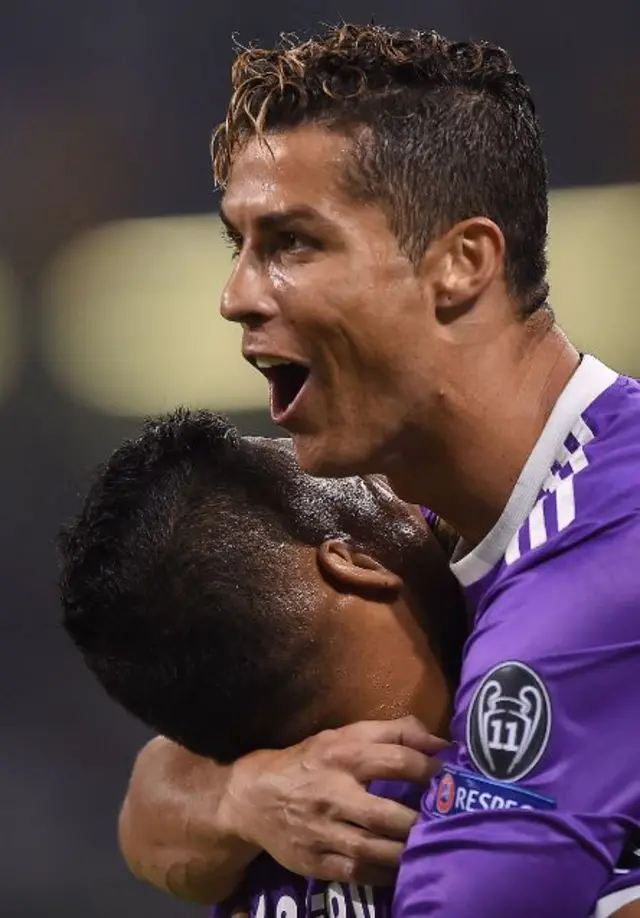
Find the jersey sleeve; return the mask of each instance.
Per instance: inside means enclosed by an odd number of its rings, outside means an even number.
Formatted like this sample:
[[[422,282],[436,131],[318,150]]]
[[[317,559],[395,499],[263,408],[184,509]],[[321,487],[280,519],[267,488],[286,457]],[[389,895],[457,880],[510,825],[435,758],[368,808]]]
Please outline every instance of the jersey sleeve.
[[[571,542],[556,540],[512,565],[483,598],[475,631],[467,646],[452,729],[454,744],[443,774],[423,801],[420,820],[411,834],[398,879],[394,918],[584,918],[592,914],[601,893],[610,881],[628,835],[640,825],[640,749],[637,690],[640,667],[640,529],[635,512],[602,526],[591,525],[588,532],[576,528]]]

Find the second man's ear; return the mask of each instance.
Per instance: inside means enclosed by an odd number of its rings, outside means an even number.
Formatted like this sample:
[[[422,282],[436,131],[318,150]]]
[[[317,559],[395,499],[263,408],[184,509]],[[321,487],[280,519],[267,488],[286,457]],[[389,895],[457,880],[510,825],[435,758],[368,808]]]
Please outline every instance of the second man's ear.
[[[325,578],[332,581],[341,588],[352,592],[371,591],[400,592],[403,585],[401,577],[385,567],[366,553],[355,550],[344,541],[337,539],[331,539],[325,541],[319,548],[317,554],[318,565]]]

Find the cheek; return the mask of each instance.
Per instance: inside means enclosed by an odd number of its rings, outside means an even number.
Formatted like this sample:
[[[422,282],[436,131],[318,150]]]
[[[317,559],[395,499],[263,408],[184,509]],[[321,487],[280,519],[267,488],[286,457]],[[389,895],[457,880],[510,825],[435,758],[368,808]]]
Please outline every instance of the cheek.
[[[347,392],[357,386],[365,400],[387,400],[403,387],[409,346],[415,349],[416,323],[413,317],[419,293],[413,273],[397,263],[385,264],[369,259],[353,259],[341,257],[320,259],[306,264],[275,267],[271,269],[271,282],[279,304],[282,318],[293,334],[303,345],[304,351],[314,363],[319,380],[327,386],[339,380],[346,402]]]
[[[296,266],[287,270],[283,268],[271,271],[271,283],[280,308],[282,318],[288,327],[299,336],[311,358],[324,357],[323,364],[330,355],[342,365],[352,361],[359,349],[358,344],[360,338],[368,339],[370,322],[367,317],[370,307],[367,297],[367,288],[354,278],[353,273],[336,270],[336,265],[318,261],[312,264]],[[338,259],[337,267],[342,269],[342,262]]]
[[[295,290],[298,285],[296,282],[296,273],[286,269],[281,265],[271,262],[268,267],[267,272],[272,289],[278,296],[287,296],[291,290]]]
[[[398,358],[409,342],[413,343],[420,328],[419,290],[415,278],[406,276],[406,272],[395,267],[372,263],[353,270],[341,278],[339,283],[332,278],[328,296],[330,309],[336,331],[348,343],[353,356],[360,358],[360,372],[375,367],[376,372],[385,372],[389,369],[399,370],[400,362]]]

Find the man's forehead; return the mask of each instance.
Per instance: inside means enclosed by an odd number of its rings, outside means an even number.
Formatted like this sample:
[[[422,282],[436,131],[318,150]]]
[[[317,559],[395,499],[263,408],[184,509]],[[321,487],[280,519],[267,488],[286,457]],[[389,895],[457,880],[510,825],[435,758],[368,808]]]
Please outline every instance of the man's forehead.
[[[333,478],[329,479],[308,475],[299,466],[295,452],[293,440],[288,437],[279,438],[252,436],[245,436],[244,439],[260,449],[273,449],[290,459],[292,468],[301,478],[307,480],[309,486],[320,487],[327,491],[333,491],[337,494],[355,486],[362,487],[364,480],[358,476],[343,478]]]
[[[232,181],[237,172],[247,177],[253,173],[262,173],[266,169],[273,174],[285,173],[293,165],[300,164],[305,170],[309,179],[318,171],[318,167],[326,163],[336,164],[345,158],[352,150],[353,142],[346,134],[321,124],[307,124],[284,130],[272,131],[260,136],[249,137],[238,149],[234,157],[230,177]]]
[[[232,222],[237,222],[244,213],[257,214],[308,207],[317,197],[320,202],[331,189],[334,193],[336,183],[330,179],[343,164],[351,142],[339,133],[316,126],[307,126],[289,131],[271,134],[264,138],[250,138],[235,155],[222,205],[224,212]]]
[[[276,438],[248,435],[244,435],[244,439],[249,442],[258,447],[272,445],[278,448],[283,449],[290,453],[293,453],[293,439],[286,437]]]
[[[254,448],[260,451],[264,451],[278,454],[285,459],[285,467],[289,468],[292,476],[307,477],[304,472],[300,469],[297,459],[292,439],[287,437],[280,438],[253,436],[245,436],[242,438]]]
[[[278,448],[283,449],[292,454],[294,453],[294,444],[292,438],[286,437],[279,438],[272,438],[272,443]]]

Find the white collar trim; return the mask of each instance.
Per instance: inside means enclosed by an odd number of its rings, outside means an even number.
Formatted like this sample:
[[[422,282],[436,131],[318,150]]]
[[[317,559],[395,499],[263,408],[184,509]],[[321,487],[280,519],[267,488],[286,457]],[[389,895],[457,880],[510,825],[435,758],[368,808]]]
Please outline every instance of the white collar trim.
[[[462,540],[458,543],[451,564],[451,570],[463,586],[468,586],[480,579],[494,567],[504,554],[510,542],[527,518],[551,466],[576,422],[593,401],[615,382],[619,375],[591,355],[585,355],[557,401],[545,426],[519,477],[501,516],[492,529],[477,547],[465,554],[465,546]]]

